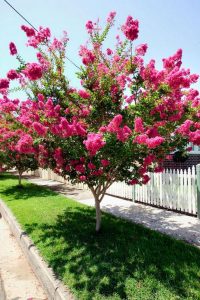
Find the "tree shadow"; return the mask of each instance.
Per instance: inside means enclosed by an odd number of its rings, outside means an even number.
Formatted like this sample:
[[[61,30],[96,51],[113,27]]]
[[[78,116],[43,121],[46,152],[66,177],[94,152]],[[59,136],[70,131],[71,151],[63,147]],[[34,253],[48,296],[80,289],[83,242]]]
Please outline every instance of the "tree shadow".
[[[5,174],[0,174],[0,182],[3,181],[12,180],[11,184],[10,185],[5,187],[1,190],[1,194],[6,196],[7,197],[12,196],[12,200],[8,200],[6,201],[19,200],[27,200],[34,197],[44,197],[55,196],[58,194],[47,187],[38,187],[38,186],[31,183],[25,183],[21,186],[18,186],[17,177],[8,173]],[[1,189],[1,184],[0,187]]]
[[[26,232],[30,235],[58,277],[64,281],[80,299],[102,299],[105,297],[111,299],[154,299],[165,299],[158,297],[160,290],[169,291],[173,298],[165,298],[168,299],[200,299],[200,293],[196,296],[196,292],[200,287],[200,251],[191,246],[186,245],[182,242],[176,241],[169,237],[112,216],[106,213],[103,214],[103,226],[100,234],[94,233],[94,209],[87,207],[75,207],[67,209],[63,214],[58,216],[55,224],[25,224]],[[97,294],[101,294],[101,298],[96,298]]]
[[[9,179],[16,179],[17,177],[9,173],[0,173],[0,181],[6,180]]]

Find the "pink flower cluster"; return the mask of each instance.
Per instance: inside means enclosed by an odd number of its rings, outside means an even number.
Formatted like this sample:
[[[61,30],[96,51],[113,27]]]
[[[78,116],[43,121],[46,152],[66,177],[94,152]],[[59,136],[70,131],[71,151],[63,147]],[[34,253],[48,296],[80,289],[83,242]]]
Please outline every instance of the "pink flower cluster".
[[[26,134],[22,135],[22,136],[17,143],[15,147],[15,149],[21,153],[28,154],[33,153],[35,152],[33,146],[33,139],[29,134]]]
[[[55,134],[59,136],[65,137],[76,136],[82,136],[82,137],[86,136],[87,133],[82,123],[76,121],[76,119],[71,123],[70,123],[63,117],[61,117],[60,119],[60,123],[61,124],[52,126],[51,130],[53,134]]]
[[[9,45],[10,53],[12,55],[16,55],[17,53],[17,49],[14,43],[12,41]]]
[[[127,141],[127,139],[131,136],[132,132],[130,128],[126,125],[122,127],[120,127],[123,118],[122,115],[118,114],[120,115],[116,115],[108,125],[109,126],[101,127],[100,130],[102,132],[106,132],[115,133],[117,137],[117,139],[123,142]]]
[[[41,123],[37,122],[33,122],[32,125],[34,129],[38,134],[40,136],[44,136],[42,137],[46,136],[48,128],[42,125]]]
[[[200,126],[198,122],[196,122],[196,123],[190,120],[186,120],[183,124],[179,126],[179,128],[175,131],[185,137],[188,137],[189,141],[197,145],[200,145]]]
[[[31,37],[35,35],[35,30],[33,28],[25,26],[26,25],[22,25],[21,28],[25,33],[26,33],[27,37]]]
[[[158,136],[151,138],[149,138],[146,134],[142,134],[140,135],[139,135],[135,138],[133,142],[135,143],[135,142],[139,144],[143,144],[147,146],[149,149],[153,149],[161,145],[165,140],[166,139],[160,136]]]
[[[92,21],[88,21],[86,24],[86,28],[89,34],[91,34],[93,32],[94,26]]]
[[[81,98],[85,99],[89,99],[90,97],[90,95],[87,91],[83,90],[79,90],[78,93]]]
[[[115,17],[116,16],[116,12],[115,11],[111,11],[113,12],[110,12],[108,18],[107,17],[107,22],[112,25]]]
[[[28,45],[33,47],[36,48],[37,48],[40,43],[44,43],[48,41],[51,35],[50,29],[48,28],[44,28],[40,26],[38,31],[37,32],[32,28],[28,27],[24,25],[22,25],[21,28],[26,34],[29,39],[28,40]]]
[[[144,56],[145,55],[148,48],[148,45],[146,44],[142,44],[138,46],[137,46],[135,50],[136,54],[142,56]]]
[[[60,148],[56,148],[54,152],[53,156],[56,162],[57,166],[57,168],[61,168],[63,166],[64,162],[62,149],[59,147]]]
[[[10,70],[9,70],[7,74],[7,78],[11,80],[18,79],[19,77],[19,75],[17,71],[12,69]]]
[[[81,46],[80,49],[79,54],[82,58],[82,60],[83,64],[87,66],[88,65],[93,63],[95,59],[95,55],[91,52],[93,51],[88,50],[85,46]]]
[[[139,28],[139,24],[138,20],[134,20],[131,16],[128,16],[126,22],[122,27],[122,31],[123,31],[127,39],[130,39],[128,40],[132,41],[138,38]]]
[[[134,131],[137,133],[143,133],[144,132],[144,128],[143,121],[141,117],[137,117],[134,122],[135,126],[134,127]]]
[[[105,146],[106,142],[103,139],[103,135],[101,134],[89,133],[86,140],[83,142],[86,148],[89,152],[91,156],[97,155],[96,154],[101,148]]]
[[[42,68],[39,64],[35,63],[28,63],[26,66],[25,71],[24,69],[24,74],[31,80],[37,80],[41,78],[43,73],[42,72]]]
[[[178,49],[176,53],[172,56],[171,56],[168,58],[163,59],[163,65],[165,69],[173,69],[175,67],[181,68],[180,67],[182,64],[182,49]]]
[[[5,79],[0,79],[0,89],[8,89],[9,87],[9,80]]]

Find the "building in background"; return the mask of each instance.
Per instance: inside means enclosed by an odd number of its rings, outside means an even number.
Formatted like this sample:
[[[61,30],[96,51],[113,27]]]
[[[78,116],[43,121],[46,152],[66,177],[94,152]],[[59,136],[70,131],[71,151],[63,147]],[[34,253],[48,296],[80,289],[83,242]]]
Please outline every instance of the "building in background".
[[[163,165],[165,169],[186,169],[190,167],[195,166],[198,164],[200,164],[200,146],[195,146],[190,144],[189,146],[193,147],[191,148],[193,149],[189,152],[188,153],[188,159],[183,162],[175,162],[173,158],[173,155],[171,155],[171,158],[167,160],[164,161]]]

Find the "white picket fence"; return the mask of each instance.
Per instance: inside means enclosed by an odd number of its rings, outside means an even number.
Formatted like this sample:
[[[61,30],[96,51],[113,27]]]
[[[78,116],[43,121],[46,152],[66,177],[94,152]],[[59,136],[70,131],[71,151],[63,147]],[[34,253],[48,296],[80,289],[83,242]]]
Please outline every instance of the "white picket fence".
[[[196,175],[196,171],[194,167],[183,170],[167,170],[162,173],[149,173],[151,180],[145,185],[140,186],[140,185],[131,186],[126,184],[125,182],[116,182],[109,187],[107,194],[134,201],[163,208],[174,210],[195,215],[197,214],[197,196]],[[36,171],[36,175],[38,175],[42,178],[48,180],[54,180],[70,184],[70,182],[65,180],[50,170],[40,169]],[[82,183],[74,185],[78,188],[83,189],[88,189],[87,186]]]
[[[155,206],[187,213],[195,215],[197,214],[197,196],[196,177],[196,173],[195,166],[186,170],[167,170],[162,173],[148,173],[151,179],[148,184],[142,186],[138,185],[131,187],[124,183],[116,182],[108,189],[107,193],[116,196]]]

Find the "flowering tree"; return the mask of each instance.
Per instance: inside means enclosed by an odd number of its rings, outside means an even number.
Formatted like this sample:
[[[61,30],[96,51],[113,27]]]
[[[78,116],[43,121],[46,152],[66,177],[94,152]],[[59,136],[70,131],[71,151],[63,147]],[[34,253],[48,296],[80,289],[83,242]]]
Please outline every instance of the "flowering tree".
[[[162,162],[170,151],[185,147],[189,141],[200,145],[200,100],[198,91],[189,87],[198,80],[198,76],[181,67],[182,52],[180,48],[173,56],[163,60],[163,70],[156,70],[154,59],[145,65],[143,57],[147,50],[147,45],[143,44],[135,47],[134,42],[138,36],[140,23],[129,16],[121,28],[124,38],[117,37],[117,43],[114,49],[104,48],[104,42],[110,29],[114,25],[115,12],[110,12],[105,28],[101,30],[98,22],[87,21],[86,28],[89,35],[89,41],[86,46],[81,46],[79,54],[83,62],[78,73],[82,86],[80,90],[70,87],[64,72],[65,50],[68,40],[66,36],[61,40],[51,39],[51,34],[49,29],[40,28],[38,32],[28,27],[22,27],[28,37],[28,45],[36,48],[38,63],[24,63],[18,55],[20,65],[17,78],[28,93],[29,99],[24,103],[18,119],[23,125],[31,127],[35,145],[39,150],[37,158],[42,167],[49,167],[55,172],[64,177],[68,177],[72,182],[85,182],[94,195],[96,211],[96,231],[100,231],[101,217],[100,204],[109,186],[116,181],[124,181],[129,184],[146,184],[150,179],[147,172],[162,172]],[[15,50],[11,54],[16,55],[17,51],[13,43],[10,48]],[[4,82],[2,86],[7,90],[9,84]]]
[[[32,170],[36,170],[38,166],[37,161],[35,157],[36,152],[33,146],[33,139],[25,126],[24,128],[18,120],[18,114],[20,110],[22,112],[22,105],[20,104],[18,99],[14,100],[10,100],[5,96],[0,101],[0,165],[2,170],[6,170],[14,168],[18,171],[19,177],[19,186],[21,186],[21,181],[22,175],[25,171]]]

